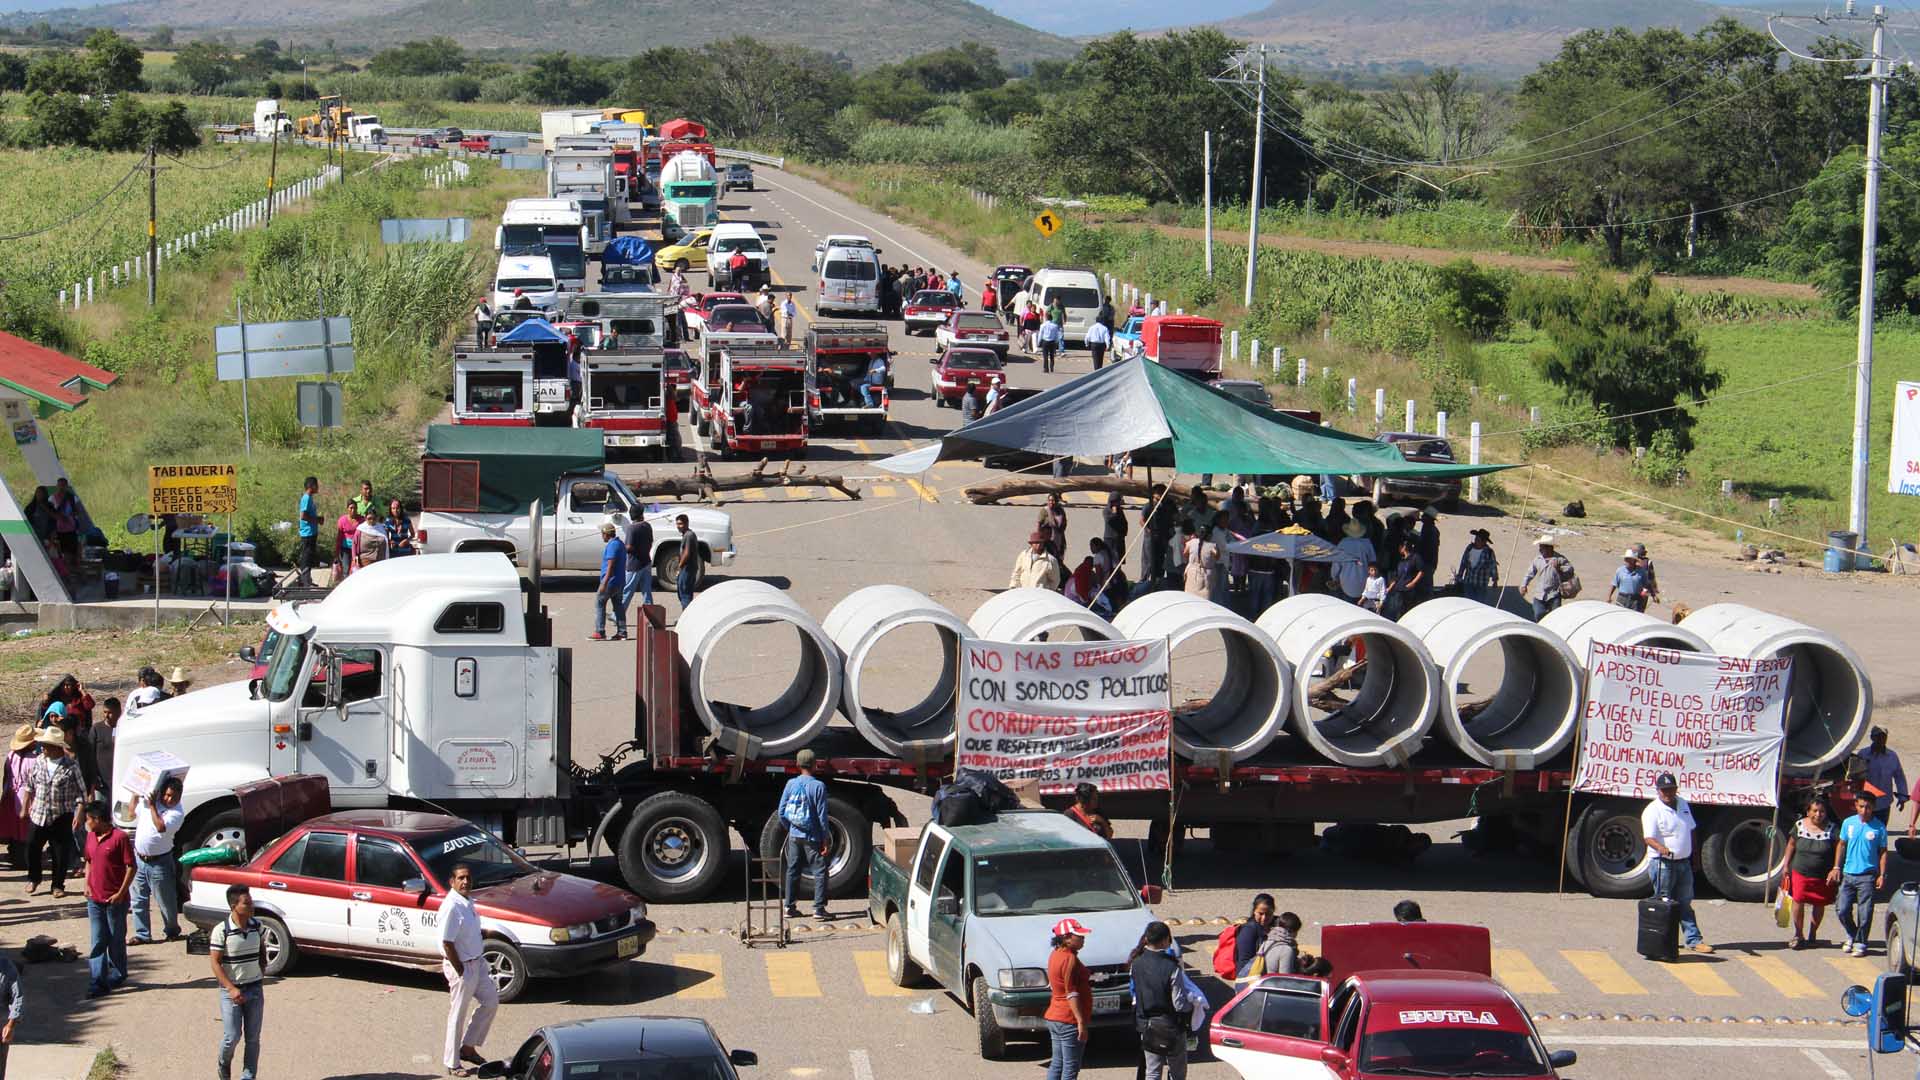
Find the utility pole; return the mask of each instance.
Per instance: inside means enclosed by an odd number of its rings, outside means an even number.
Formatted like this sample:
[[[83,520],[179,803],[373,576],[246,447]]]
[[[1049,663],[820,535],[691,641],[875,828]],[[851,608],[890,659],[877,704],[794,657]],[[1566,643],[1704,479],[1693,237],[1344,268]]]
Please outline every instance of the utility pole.
[[[147,224],[147,302],[150,308],[157,305],[157,161],[156,156],[157,144],[150,144],[148,158],[149,186],[149,214]]]
[[[1204,263],[1206,276],[1210,281],[1213,276],[1213,218],[1211,188],[1212,161],[1211,152],[1211,130],[1203,132],[1203,161],[1204,235]]]
[[[277,112],[271,119],[272,137],[269,178],[267,184],[267,195],[265,217],[265,225],[272,221],[275,185],[277,174],[277,156],[279,125],[279,116]]]
[[[1872,374],[1877,230],[1883,118],[1889,74],[1883,50],[1885,7],[1877,4],[1873,9],[1873,31],[1869,73],[1862,77],[1869,83],[1869,121],[1866,151],[1854,421],[1849,530],[1855,534],[1856,548],[1867,549],[1868,499],[1872,396]],[[1852,14],[1853,3],[1849,0],[1847,14]]]
[[[1255,135],[1250,202],[1249,235],[1243,306],[1251,308],[1254,302],[1256,279],[1259,215],[1262,198],[1261,182],[1263,165],[1264,97],[1266,81],[1266,45],[1261,43],[1258,53],[1258,84],[1255,119]]]

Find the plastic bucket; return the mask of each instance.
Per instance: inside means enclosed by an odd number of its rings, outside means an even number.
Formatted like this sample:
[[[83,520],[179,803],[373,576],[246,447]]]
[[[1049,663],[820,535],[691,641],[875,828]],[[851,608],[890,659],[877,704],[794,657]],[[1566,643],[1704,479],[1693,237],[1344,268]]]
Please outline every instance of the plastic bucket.
[[[1858,539],[1857,534],[1847,531],[1831,531],[1829,535],[1829,544],[1825,551],[1824,562],[1824,571],[1835,573],[1852,571],[1855,567],[1855,551]]]

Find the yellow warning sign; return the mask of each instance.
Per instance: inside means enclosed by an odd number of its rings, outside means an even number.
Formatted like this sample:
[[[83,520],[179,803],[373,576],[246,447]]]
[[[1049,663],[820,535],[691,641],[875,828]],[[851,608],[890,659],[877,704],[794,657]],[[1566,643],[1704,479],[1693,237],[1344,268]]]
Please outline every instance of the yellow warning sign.
[[[1031,221],[1035,228],[1044,236],[1049,238],[1059,230],[1062,224],[1061,220],[1049,210],[1044,210]]]
[[[157,465],[149,467],[150,513],[155,514],[231,514],[237,509],[237,467],[230,464],[208,465]]]

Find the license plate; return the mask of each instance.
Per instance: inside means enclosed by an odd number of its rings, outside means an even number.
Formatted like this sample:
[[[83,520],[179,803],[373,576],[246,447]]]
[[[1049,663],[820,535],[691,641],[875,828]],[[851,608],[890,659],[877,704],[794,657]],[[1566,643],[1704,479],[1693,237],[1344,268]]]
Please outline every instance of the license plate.
[[[617,942],[616,953],[618,957],[628,957],[636,955],[639,950],[639,938],[630,936]]]
[[[618,445],[627,446],[639,446],[641,441],[639,436],[620,436],[618,439]]]
[[[1095,997],[1094,1014],[1110,1014],[1125,1011],[1131,1008],[1131,1004],[1126,998],[1118,996],[1109,997]]]

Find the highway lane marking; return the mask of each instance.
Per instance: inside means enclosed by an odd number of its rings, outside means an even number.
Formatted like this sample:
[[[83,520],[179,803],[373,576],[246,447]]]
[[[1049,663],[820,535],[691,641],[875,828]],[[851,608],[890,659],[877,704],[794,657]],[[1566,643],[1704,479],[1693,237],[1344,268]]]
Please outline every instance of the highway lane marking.
[[[1682,959],[1677,962],[1665,965],[1663,969],[1694,994],[1705,997],[1739,997],[1738,992],[1707,963]]]
[[[712,953],[677,953],[672,960],[677,988],[672,996],[677,999],[708,1000],[724,998],[726,994],[721,955]]]
[[[1851,1075],[1819,1050],[1811,1047],[1804,1047],[1801,1051],[1815,1067],[1834,1080],[1852,1080]]]
[[[913,477],[904,477],[906,483],[917,493],[923,501],[930,503],[937,503],[938,499],[935,492]]]
[[[747,488],[742,491],[742,497],[750,501],[763,501],[767,499],[766,489],[762,488]]]
[[[1561,955],[1583,976],[1605,995],[1643,995],[1647,993],[1646,988],[1622,967],[1606,952],[1597,950],[1561,950]]]
[[[863,1049],[850,1050],[850,1064],[854,1080],[875,1080],[868,1052]]]
[[[1493,970],[1496,977],[1519,995],[1559,993],[1554,985],[1521,950],[1505,948],[1493,949]]]
[[[1884,970],[1879,964],[1864,958],[1848,956],[1826,956],[1824,961],[1836,969],[1851,982],[1871,987],[1878,977]]]
[[[864,221],[832,208],[795,189],[781,186],[769,181],[769,185],[804,200],[817,207],[844,220],[867,229],[929,266],[934,265],[936,261],[895,237],[875,227],[868,221]],[[969,288],[963,284],[963,293],[970,291],[977,295],[979,290],[975,288]]]
[[[1786,997],[1819,999],[1827,996],[1814,983],[1775,956],[1742,956],[1741,961],[1753,972]]]
[[[884,952],[873,950],[858,950],[853,953],[854,963],[865,993],[872,997],[892,997],[911,996],[915,992],[910,989],[896,986],[892,983],[887,970],[887,964]]]
[[[1806,1050],[1857,1050],[1865,1048],[1864,1036],[1851,1040],[1742,1037],[1567,1035],[1545,1032],[1541,1039],[1552,1046],[1640,1047],[1797,1049]]]
[[[897,489],[895,485],[889,484],[875,484],[872,489],[873,495],[878,498],[892,498],[896,497]]]
[[[764,957],[769,988],[775,998],[820,998],[823,994],[814,972],[813,956],[803,952],[769,953]]]

